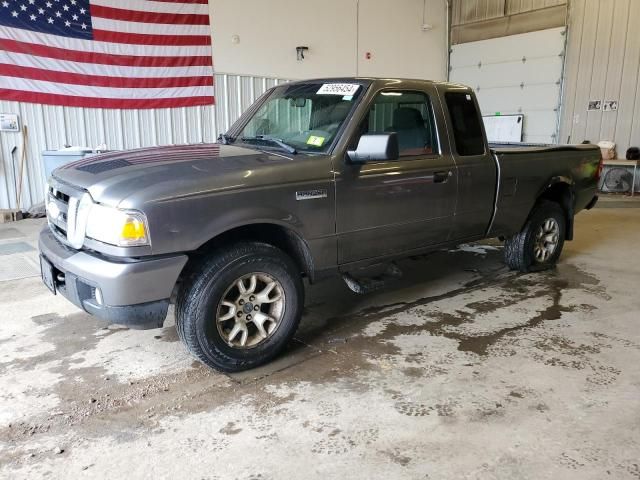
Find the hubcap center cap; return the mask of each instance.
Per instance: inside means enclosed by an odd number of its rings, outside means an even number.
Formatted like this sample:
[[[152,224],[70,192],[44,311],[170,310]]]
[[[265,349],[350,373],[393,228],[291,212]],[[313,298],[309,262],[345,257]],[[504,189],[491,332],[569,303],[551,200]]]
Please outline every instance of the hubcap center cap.
[[[249,302],[248,302],[244,304],[243,309],[244,313],[248,314],[252,312],[253,310],[253,304]]]

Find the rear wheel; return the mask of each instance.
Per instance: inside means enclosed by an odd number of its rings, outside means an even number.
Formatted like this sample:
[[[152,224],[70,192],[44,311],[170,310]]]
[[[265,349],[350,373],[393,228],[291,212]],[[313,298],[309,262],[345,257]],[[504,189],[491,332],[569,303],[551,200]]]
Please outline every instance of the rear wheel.
[[[270,245],[261,243],[243,243],[228,248],[207,258],[187,276],[176,303],[176,320],[178,333],[190,352],[205,364],[218,370],[229,372],[245,370],[264,364],[281,352],[295,332],[299,323],[304,299],[304,291],[301,276],[293,261],[280,250]]]
[[[521,232],[505,240],[505,262],[511,269],[526,272],[548,268],[555,265],[562,251],[565,239],[566,227],[565,213],[561,206],[555,202],[544,200],[536,205]]]

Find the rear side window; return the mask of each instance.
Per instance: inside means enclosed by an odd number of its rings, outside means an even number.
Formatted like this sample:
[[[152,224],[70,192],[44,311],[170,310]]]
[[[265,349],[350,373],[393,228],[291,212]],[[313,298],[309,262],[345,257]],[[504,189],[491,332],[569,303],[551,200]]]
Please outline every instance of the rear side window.
[[[445,97],[451,120],[453,127],[453,131],[457,153],[461,156],[465,156],[480,155],[484,154],[485,147],[480,120],[480,115],[473,100],[472,95],[465,93],[447,92]]]

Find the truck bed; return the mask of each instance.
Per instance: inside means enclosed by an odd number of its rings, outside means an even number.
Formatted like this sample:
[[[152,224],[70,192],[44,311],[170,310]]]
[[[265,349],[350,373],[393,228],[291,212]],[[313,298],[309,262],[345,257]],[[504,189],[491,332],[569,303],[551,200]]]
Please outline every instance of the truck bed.
[[[561,179],[573,185],[575,200],[575,213],[583,209],[593,197],[600,154],[598,147],[590,144],[577,145],[489,144],[499,168],[499,180],[498,197],[496,203],[496,216],[491,231],[493,235],[509,235],[520,230],[540,193],[550,186],[550,180]]]

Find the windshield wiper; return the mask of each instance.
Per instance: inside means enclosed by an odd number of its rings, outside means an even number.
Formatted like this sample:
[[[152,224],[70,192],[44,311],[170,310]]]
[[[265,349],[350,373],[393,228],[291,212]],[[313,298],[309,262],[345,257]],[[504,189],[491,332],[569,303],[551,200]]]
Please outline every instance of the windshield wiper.
[[[272,143],[278,146],[284,150],[291,154],[296,154],[297,152],[296,148],[286,143],[282,139],[274,138],[269,136],[263,135],[257,135],[254,137],[242,137],[241,140],[244,141],[263,141]]]
[[[225,145],[229,145],[235,141],[235,138],[228,135],[224,133],[220,133],[217,139],[217,141]]]

